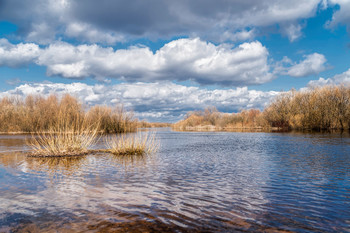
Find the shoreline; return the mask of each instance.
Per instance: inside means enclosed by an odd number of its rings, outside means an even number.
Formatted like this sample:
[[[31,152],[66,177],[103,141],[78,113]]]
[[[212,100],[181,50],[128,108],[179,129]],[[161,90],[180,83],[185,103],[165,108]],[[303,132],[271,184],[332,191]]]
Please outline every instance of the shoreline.
[[[174,127],[170,128],[174,131],[193,132],[253,132],[251,133],[258,132],[278,132],[282,133],[283,132],[287,133],[290,132],[311,133],[335,133],[350,132],[350,129],[346,130],[338,128],[328,129],[295,129],[291,128],[269,127],[266,128],[262,127],[219,127],[211,125],[203,125],[201,126],[194,126],[178,127]]]

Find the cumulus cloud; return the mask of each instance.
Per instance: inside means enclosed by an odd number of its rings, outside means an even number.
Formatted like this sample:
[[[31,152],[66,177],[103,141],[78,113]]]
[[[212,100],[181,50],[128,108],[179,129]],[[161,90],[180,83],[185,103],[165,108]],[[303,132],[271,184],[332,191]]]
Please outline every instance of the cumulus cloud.
[[[98,45],[73,45],[63,42],[55,42],[46,47],[40,49],[39,46],[31,43],[14,45],[5,40],[0,40],[0,54],[5,55],[0,58],[0,65],[10,66],[24,64],[31,62],[47,67],[47,72],[49,76],[57,75],[68,78],[82,79],[88,77],[93,77],[101,81],[107,78],[114,78],[131,82],[140,81],[179,80],[177,81],[192,80],[202,84],[213,84],[242,86],[246,85],[266,83],[274,78],[267,63],[268,51],[259,41],[242,44],[236,47],[229,44],[216,45],[203,41],[198,38],[174,40],[168,43],[154,53],[147,47],[137,46],[116,50],[110,47],[102,47]]]
[[[289,58],[285,57],[280,63],[275,70],[275,72],[284,75],[288,75],[292,77],[304,77],[317,74],[325,70],[326,68],[326,63],[327,61],[324,55],[317,53],[312,53],[314,54],[305,55],[303,60],[298,63],[293,63]],[[288,65],[290,66],[286,66],[286,64]]]
[[[321,77],[317,80],[311,80],[308,84],[307,86],[310,87],[315,87],[329,85],[336,85],[341,84],[350,85],[350,69],[340,74],[338,74],[330,78],[328,78],[326,79]]]
[[[266,92],[254,90],[250,90],[246,87],[233,89],[217,90],[210,90],[197,87],[180,85],[169,82],[157,82],[155,83],[143,83],[108,85],[90,85],[83,83],[61,84],[63,83],[47,83],[25,84],[8,91],[0,93],[0,97],[7,95],[13,95],[26,96],[32,94],[38,94],[46,96],[53,93],[60,95],[67,93],[77,97],[82,101],[90,105],[101,104],[111,105],[123,103],[126,108],[134,110],[137,116],[141,119],[146,119],[154,121],[176,121],[182,118],[187,111],[199,110],[209,106],[216,106],[219,110],[227,112],[235,112],[247,108],[263,108],[266,103],[279,92],[272,91]]]
[[[278,24],[282,27],[289,27],[289,31],[293,34],[290,38],[301,35],[298,21],[314,16],[321,3],[321,0],[296,0],[292,1],[266,0],[229,1],[225,0],[179,0],[175,1],[153,0],[149,1],[139,0],[133,0],[132,4],[127,0],[87,0],[83,2],[76,0],[0,0],[0,20],[5,20],[16,23],[19,27],[19,33],[31,41],[46,43],[48,39],[62,37],[73,38],[91,42],[112,43],[122,40],[126,37],[131,38],[171,38],[178,35],[191,36],[198,36],[220,42],[224,33],[228,33],[237,36],[225,36],[229,40],[235,40],[248,36],[240,33],[248,28],[265,27]],[[294,24],[294,29],[289,26]],[[46,28],[50,30],[42,30]]]
[[[21,66],[26,65],[33,62],[39,55],[40,53],[40,49],[38,45],[32,43],[28,43],[24,44],[22,43],[15,45],[14,45],[10,43],[5,39],[0,39],[0,66],[17,67]]]

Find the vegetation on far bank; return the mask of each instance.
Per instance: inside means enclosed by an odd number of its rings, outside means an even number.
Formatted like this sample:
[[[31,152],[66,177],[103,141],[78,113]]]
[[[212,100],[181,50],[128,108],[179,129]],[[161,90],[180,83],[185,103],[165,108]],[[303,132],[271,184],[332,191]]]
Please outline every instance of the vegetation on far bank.
[[[5,97],[0,100],[0,132],[6,133],[9,132],[20,132],[24,133],[41,132],[49,132],[54,126],[55,128],[63,116],[68,124],[71,125],[76,123],[77,119],[85,119],[85,121],[93,122],[97,122],[99,126],[98,131],[105,133],[123,133],[136,131],[138,124],[138,120],[135,118],[133,113],[124,109],[122,105],[117,105],[114,107],[102,106],[98,105],[90,108],[81,103],[74,97],[66,93],[62,98],[59,98],[55,95],[51,95],[47,97],[29,95],[24,99],[12,97],[13,98]]]
[[[171,127],[172,125],[171,123],[157,122],[147,122],[143,120],[141,121],[139,121],[137,125],[137,128],[158,128],[167,127]]]
[[[350,129],[350,87],[342,85],[335,86],[331,85],[307,90],[299,91],[292,90],[279,95],[271,101],[263,111],[257,109],[243,110],[239,113],[222,113],[217,111],[215,107],[209,107],[202,111],[189,112],[184,119],[173,125],[174,129],[187,130],[220,129],[244,129],[271,128],[288,129],[311,130]]]
[[[215,107],[209,107],[203,110],[192,112],[187,113],[184,120],[178,122],[173,125],[173,128],[183,130],[194,130],[227,129],[233,129],[256,128],[267,127],[267,123],[263,116],[262,112],[257,109],[244,110],[239,113],[222,113],[218,111]]]

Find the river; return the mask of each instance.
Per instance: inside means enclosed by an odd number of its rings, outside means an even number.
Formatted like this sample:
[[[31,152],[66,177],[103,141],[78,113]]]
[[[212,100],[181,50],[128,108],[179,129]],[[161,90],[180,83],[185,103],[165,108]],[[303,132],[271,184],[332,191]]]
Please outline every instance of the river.
[[[43,159],[26,157],[22,151],[28,149],[25,145],[25,135],[0,135],[0,232],[190,232],[350,232],[350,134],[293,133],[203,132],[176,132],[166,128],[155,130],[160,147],[157,153],[141,157],[120,157],[107,154],[93,154],[78,158],[54,159]],[[96,147],[103,147],[103,138]]]

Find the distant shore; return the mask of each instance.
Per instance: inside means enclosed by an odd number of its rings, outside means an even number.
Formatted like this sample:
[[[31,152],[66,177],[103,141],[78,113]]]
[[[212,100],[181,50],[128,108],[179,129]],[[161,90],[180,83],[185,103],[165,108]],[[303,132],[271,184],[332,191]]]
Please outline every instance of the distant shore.
[[[173,128],[179,130],[203,131],[204,130],[266,130],[270,131],[307,130],[315,131],[330,130],[350,130],[350,86],[338,85],[330,85],[328,86],[320,87],[300,91],[292,90],[279,95],[267,105],[264,110],[254,109],[243,110],[238,113],[229,113],[219,112],[214,106],[208,107],[203,110],[188,112],[184,119],[174,124]]]

